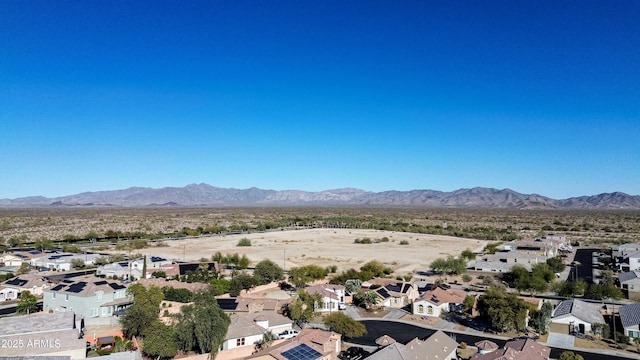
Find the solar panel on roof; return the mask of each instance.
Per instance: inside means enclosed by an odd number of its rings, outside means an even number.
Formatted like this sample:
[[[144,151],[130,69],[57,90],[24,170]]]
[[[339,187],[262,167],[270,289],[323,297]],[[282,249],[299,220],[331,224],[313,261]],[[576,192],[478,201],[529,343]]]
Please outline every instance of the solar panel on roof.
[[[108,283],[109,282],[102,280],[104,281],[99,281],[95,282],[95,285],[104,285]]]
[[[116,290],[126,288],[126,286],[115,283],[109,283],[109,285],[112,289]]]
[[[69,286],[69,287],[67,290],[68,292],[77,293],[81,292],[87,284],[86,282],[79,282]]]
[[[322,355],[318,352],[307,345],[303,343],[289,350],[285,351],[281,353],[286,359],[291,360],[314,360],[320,358]]]
[[[59,285],[58,285],[51,289],[53,291],[58,291],[65,287],[66,286],[61,284]]]
[[[28,282],[28,280],[26,280],[18,278],[14,278],[5,282],[5,284],[13,285],[18,286],[22,286]]]
[[[42,252],[35,250],[34,251],[30,251],[27,253],[34,255],[42,254],[40,253]]]

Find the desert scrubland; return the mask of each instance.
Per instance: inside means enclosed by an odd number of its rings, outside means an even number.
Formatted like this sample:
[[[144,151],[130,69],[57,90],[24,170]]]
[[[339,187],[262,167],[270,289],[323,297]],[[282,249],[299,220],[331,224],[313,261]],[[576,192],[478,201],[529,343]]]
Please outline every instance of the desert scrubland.
[[[186,233],[199,235],[179,240],[161,240],[144,249],[135,249],[136,253],[161,256],[171,259],[190,260],[209,258],[216,252],[245,254],[254,262],[267,258],[282,264],[285,268],[309,264],[334,265],[343,270],[373,259],[379,260],[395,269],[397,275],[427,268],[433,259],[457,254],[468,248],[475,251],[481,250],[488,242],[543,235],[548,232],[563,232],[573,241],[598,245],[640,241],[640,211],[601,211],[417,209],[381,208],[275,208],[149,208],[141,209],[119,208],[0,209],[0,241],[4,243],[19,240],[20,244],[67,239],[100,238],[115,234],[124,238],[131,235],[156,238],[183,237]],[[237,247],[240,238],[249,238],[253,244],[249,247]],[[371,238],[373,244],[356,244],[355,239]],[[207,229],[223,229],[222,234],[206,233]],[[389,241],[375,242],[386,237]]]

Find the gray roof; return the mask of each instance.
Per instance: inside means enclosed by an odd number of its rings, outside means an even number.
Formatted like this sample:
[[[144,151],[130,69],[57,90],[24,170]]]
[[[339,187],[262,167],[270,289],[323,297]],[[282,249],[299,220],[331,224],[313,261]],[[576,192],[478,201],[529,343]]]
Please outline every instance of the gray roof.
[[[618,278],[621,283],[624,282],[635,279],[639,277],[637,273],[633,271],[628,272],[620,273],[618,276]]]
[[[590,303],[577,299],[563,300],[553,311],[552,318],[555,318],[567,315],[571,315],[579,319],[592,324],[595,323],[605,323],[604,319],[600,311],[600,305]]]
[[[632,326],[640,325],[640,303],[635,303],[633,304],[626,305],[619,308],[619,313],[622,324],[624,328]]]

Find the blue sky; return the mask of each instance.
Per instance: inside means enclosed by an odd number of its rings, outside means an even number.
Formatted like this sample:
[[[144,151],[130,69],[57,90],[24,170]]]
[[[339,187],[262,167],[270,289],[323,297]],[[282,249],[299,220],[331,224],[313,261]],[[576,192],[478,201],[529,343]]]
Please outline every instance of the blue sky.
[[[351,187],[372,191],[426,189],[447,191],[478,186],[505,188],[557,198],[621,191],[640,195],[640,2],[636,1],[317,1],[0,1],[0,199],[37,195],[53,197],[88,191],[124,189],[135,185],[154,188],[204,182],[217,187],[318,190]]]

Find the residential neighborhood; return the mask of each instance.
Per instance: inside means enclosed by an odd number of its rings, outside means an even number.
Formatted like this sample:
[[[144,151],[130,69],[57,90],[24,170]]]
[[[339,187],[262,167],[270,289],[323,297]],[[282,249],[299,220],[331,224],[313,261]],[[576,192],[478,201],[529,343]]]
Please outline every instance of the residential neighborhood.
[[[572,260],[576,252],[564,235],[552,235],[547,238],[528,239],[504,243],[498,247],[497,252],[468,261],[465,275],[440,273],[435,270],[415,273],[410,279],[379,276],[335,283],[330,276],[309,282],[306,286],[292,290],[284,286],[287,276],[274,277],[275,281],[245,286],[235,296],[218,292],[214,304],[229,320],[225,334],[216,353],[216,359],[414,359],[550,359],[554,346],[569,346],[577,349],[584,338],[604,341],[615,325],[630,347],[640,336],[640,307],[632,301],[604,299],[599,301],[580,297],[564,298],[523,296],[511,285],[513,268],[519,266],[534,274],[549,263],[547,259],[560,259],[565,267],[557,271],[568,280],[572,280]],[[0,299],[7,303],[20,303],[25,292],[41,300],[42,317],[69,314],[68,328],[87,338],[91,348],[110,349],[116,345],[113,339],[123,337],[128,330],[112,332],[86,334],[87,329],[120,328],[141,290],[129,291],[139,285],[148,293],[159,291],[165,299],[156,314],[166,326],[175,326],[185,306],[189,307],[194,297],[215,291],[214,286],[244,276],[248,279],[259,270],[226,272],[219,262],[184,262],[158,257],[136,257],[130,260],[113,257],[114,262],[104,264],[105,254],[60,254],[35,251],[19,251],[2,253],[5,267],[31,269],[0,284]],[[357,342],[358,336],[345,336],[323,321],[337,314],[344,314],[357,321],[383,316],[386,321],[399,321],[398,325],[411,324],[435,330],[431,335],[398,341],[394,332],[382,334],[371,344]],[[522,328],[494,324],[484,307],[489,292],[503,291],[525,309]],[[614,284],[625,296],[634,297],[638,270],[625,266],[636,250],[633,245],[610,249],[612,267],[619,269]],[[72,359],[84,359],[88,350],[70,347],[60,353]],[[75,267],[95,269],[74,274],[69,259],[76,258]],[[598,264],[606,259],[594,255],[594,270],[603,271]],[[467,334],[475,337],[472,343],[455,340]],[[504,342],[494,334],[501,334],[511,334],[512,340]],[[34,314],[9,317],[29,322]],[[545,302],[551,307],[546,320],[542,316]],[[493,264],[489,271],[479,263]],[[553,276],[550,281],[559,282],[564,280]],[[606,254],[608,249],[600,249],[598,254]],[[512,321],[520,322],[519,314]],[[373,260],[369,268],[377,266]]]

